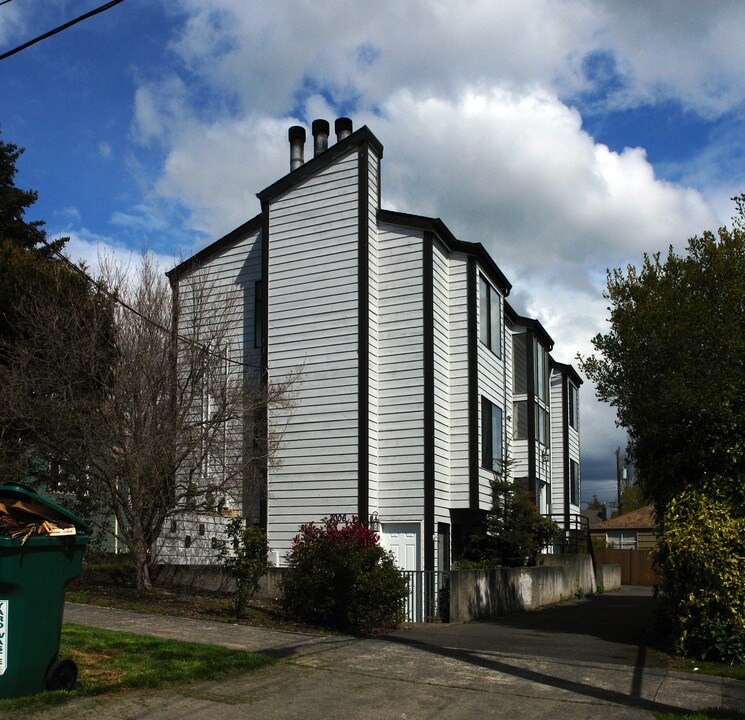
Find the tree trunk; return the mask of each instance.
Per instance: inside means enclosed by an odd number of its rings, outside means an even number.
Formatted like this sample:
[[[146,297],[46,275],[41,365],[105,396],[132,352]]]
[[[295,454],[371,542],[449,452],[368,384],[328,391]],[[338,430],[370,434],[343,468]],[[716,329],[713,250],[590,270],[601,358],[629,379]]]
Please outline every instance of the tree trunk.
[[[152,590],[152,586],[149,569],[149,559],[146,542],[137,542],[132,549],[132,557],[135,568],[135,572],[136,586],[138,590]]]

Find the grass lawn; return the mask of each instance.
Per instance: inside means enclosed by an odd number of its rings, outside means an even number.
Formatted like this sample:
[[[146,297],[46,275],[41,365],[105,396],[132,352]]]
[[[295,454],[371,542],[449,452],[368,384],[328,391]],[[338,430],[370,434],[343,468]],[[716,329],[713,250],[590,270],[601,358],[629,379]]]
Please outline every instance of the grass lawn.
[[[59,655],[76,661],[79,673],[77,687],[71,692],[46,692],[33,696],[0,701],[0,717],[13,710],[32,709],[59,704],[73,698],[99,695],[133,689],[156,689],[171,685],[212,680],[252,671],[275,661],[260,654],[209,645],[176,641],[72,625],[63,625]]]

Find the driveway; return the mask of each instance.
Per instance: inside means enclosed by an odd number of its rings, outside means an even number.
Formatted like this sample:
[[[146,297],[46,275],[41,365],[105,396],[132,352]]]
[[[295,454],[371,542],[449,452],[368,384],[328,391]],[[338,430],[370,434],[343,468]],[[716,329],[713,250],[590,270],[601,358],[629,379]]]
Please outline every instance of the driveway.
[[[581,718],[623,719],[654,718],[650,710],[689,710],[712,706],[745,707],[745,683],[670,671],[646,645],[654,604],[650,589],[626,588],[618,593],[609,593],[526,614],[514,615],[488,623],[410,627],[376,639],[327,638],[181,620],[171,623],[162,618],[69,604],[65,620],[156,634],[205,640],[254,649],[261,648],[284,660],[261,671],[225,681],[206,683],[178,690],[130,693],[119,697],[74,701],[60,710],[66,719],[135,718],[233,720],[237,717],[272,719],[357,718],[437,719],[488,718],[574,720]],[[35,717],[48,717],[48,711]]]

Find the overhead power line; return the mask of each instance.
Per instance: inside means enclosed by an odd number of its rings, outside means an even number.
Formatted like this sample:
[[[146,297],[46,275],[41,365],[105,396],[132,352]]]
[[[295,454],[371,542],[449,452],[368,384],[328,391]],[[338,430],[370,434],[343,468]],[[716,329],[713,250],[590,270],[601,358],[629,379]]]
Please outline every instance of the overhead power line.
[[[173,334],[172,330],[140,312],[85,272],[82,268],[74,263],[62,252],[43,239],[42,241],[56,256],[84,278],[100,292],[149,324],[169,335]],[[191,338],[176,333],[177,339],[190,345],[197,347],[202,351],[238,366],[254,368],[261,368],[261,364],[249,363],[231,358],[224,354],[219,353]]]
[[[0,2],[0,6],[1,6],[10,2],[12,1],[10,0],[3,0],[1,1]]]
[[[11,50],[0,55],[0,60],[4,60],[41,41],[61,32],[78,23],[91,17],[106,11],[119,4],[125,0],[111,0],[111,1],[72,20],[25,43]],[[4,0],[0,4],[4,4],[11,0]]]

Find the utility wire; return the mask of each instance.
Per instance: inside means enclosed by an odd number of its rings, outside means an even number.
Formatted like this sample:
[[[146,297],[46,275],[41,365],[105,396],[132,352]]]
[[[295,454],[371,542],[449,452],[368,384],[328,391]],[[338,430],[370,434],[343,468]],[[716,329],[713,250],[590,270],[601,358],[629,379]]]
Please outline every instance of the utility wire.
[[[4,60],[41,41],[61,32],[82,21],[108,10],[124,1],[125,0],[111,0],[111,1],[72,20],[27,42],[11,50],[0,55],[0,60]],[[11,0],[3,0],[3,5]]]
[[[59,250],[43,239],[42,241],[56,256],[84,278],[99,291],[120,305],[146,322],[171,336],[172,330],[145,315],[130,305],[89,275],[80,267],[74,263]],[[262,368],[260,364],[242,362],[214,351],[191,338],[176,334],[177,339],[195,347],[213,356],[239,366],[254,368]]]
[[[10,2],[12,1],[10,0],[3,0],[1,1],[0,2],[0,6],[1,6]]]

